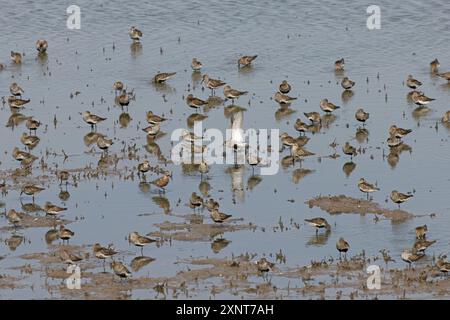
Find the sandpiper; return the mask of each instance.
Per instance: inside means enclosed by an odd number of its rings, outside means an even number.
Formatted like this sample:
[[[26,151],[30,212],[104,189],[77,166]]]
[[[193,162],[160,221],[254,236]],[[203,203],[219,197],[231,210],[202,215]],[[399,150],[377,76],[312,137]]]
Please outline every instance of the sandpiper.
[[[250,65],[254,59],[255,60],[258,56],[259,55],[255,55],[251,56],[243,56],[238,59],[238,67],[244,67]]]
[[[408,75],[406,82],[406,84],[409,88],[414,89],[415,89],[422,85],[422,83],[416,79],[411,75]]]
[[[25,133],[23,133],[20,139],[21,143],[23,144],[30,149],[32,149],[39,143],[40,139],[39,137],[35,136],[28,135]]]
[[[275,264],[270,262],[264,257],[262,258],[256,262],[257,268],[259,272],[268,272],[273,268]]]
[[[280,136],[280,137],[282,144],[282,148],[286,147],[291,148],[297,141],[297,140],[286,133],[282,133]]]
[[[20,223],[24,214],[13,209],[11,209],[6,213],[6,217],[9,223],[13,224],[14,227],[17,227],[18,223],[19,225]]]
[[[151,124],[145,128],[142,129],[143,131],[147,133],[148,136],[156,136],[160,131],[160,124]]]
[[[422,240],[426,239],[426,234],[428,230],[427,225],[423,225],[415,228],[416,238],[418,240]]]
[[[91,128],[96,128],[97,124],[107,119],[91,113],[88,111],[86,111],[82,113],[83,120],[87,123],[91,125]]]
[[[118,92],[122,92],[123,88],[124,88],[124,84],[120,81],[116,81],[115,83],[114,81],[113,87],[115,91],[116,96]]]
[[[22,161],[28,158],[33,157],[34,157],[33,155],[27,152],[19,150],[19,148],[15,147],[12,152],[12,155],[14,159],[18,161]]]
[[[202,174],[205,174],[209,172],[209,167],[208,163],[204,160],[203,160],[199,163],[198,167],[198,171]]]
[[[417,252],[425,252],[426,249],[438,241],[434,240],[430,241],[426,240],[418,240],[416,241],[415,242],[413,248],[417,250]]]
[[[71,265],[75,264],[75,263],[83,260],[83,258],[76,254],[68,251],[64,249],[62,249],[61,251],[60,249],[59,255],[62,261],[67,264]]]
[[[387,145],[391,148],[394,148],[404,143],[403,142],[403,141],[395,136],[396,135],[390,135],[388,139],[385,141],[387,141]]]
[[[308,131],[308,124],[304,123],[299,117],[294,124],[294,129],[300,133],[306,133],[304,132]]]
[[[360,178],[358,182],[358,188],[359,188],[361,192],[366,193],[367,197],[368,200],[369,196],[369,193],[376,192],[374,191],[379,191],[380,189],[374,185],[367,182],[366,182],[364,178]]]
[[[99,136],[99,138],[97,140],[97,145],[100,149],[105,151],[107,152],[109,148],[113,143],[113,141],[112,139],[108,139],[105,137]]]
[[[59,238],[63,240],[63,244],[66,240],[67,242],[68,243],[71,238],[72,237],[73,237],[75,233],[72,231],[66,228],[65,227],[64,225],[60,225],[59,234]]]
[[[320,107],[324,112],[329,113],[333,112],[335,110],[340,108],[340,106],[337,106],[332,103],[327,100],[329,99],[322,99],[320,102]]]
[[[151,239],[151,238],[140,235],[139,234],[139,233],[135,231],[129,234],[129,242],[141,248],[141,256],[143,253],[143,247],[156,241],[155,239]]]
[[[283,80],[281,84],[279,86],[279,92],[283,93],[281,94],[286,94],[290,92],[291,90],[291,85],[286,81],[288,80]]]
[[[197,109],[202,107],[203,106],[208,104],[208,102],[200,99],[193,96],[193,94],[189,94],[186,98],[186,102],[188,106],[197,110]]]
[[[24,92],[24,90],[15,82],[10,85],[10,91],[13,96],[19,96],[21,97]]]
[[[446,73],[441,73],[437,75],[442,78],[443,78],[448,81],[450,81],[450,72],[444,72]]]
[[[241,91],[234,89],[230,86],[229,85],[225,85],[223,91],[224,95],[227,99],[231,99],[233,104],[234,104],[234,100],[239,98],[240,96],[245,95],[249,92],[247,91]]]
[[[150,124],[159,124],[167,120],[166,118],[159,116],[155,114],[151,111],[148,111],[146,114],[147,122]]]
[[[11,51],[10,56],[12,61],[16,64],[21,64],[22,60],[22,56],[21,53],[17,52]]]
[[[200,71],[203,65],[202,64],[198,59],[194,58],[193,57],[191,64],[191,68],[195,71]]]
[[[351,146],[349,142],[346,142],[342,148],[343,153],[351,156],[351,161],[353,157],[357,155],[357,151],[355,147]]]
[[[197,192],[192,192],[189,202],[189,203],[192,209],[193,207],[194,209],[203,205],[203,198],[195,193]]]
[[[287,95],[283,94],[279,92],[276,92],[274,96],[275,101],[280,104],[289,104],[293,102],[293,101],[297,99],[296,97],[291,97]]]
[[[410,129],[406,129],[398,127],[395,125],[391,125],[389,129],[389,132],[390,136],[395,136],[395,137],[400,139],[413,131]]]
[[[436,99],[430,98],[428,97],[423,94],[423,92],[416,92],[416,91],[412,93],[411,96],[412,99],[415,104],[421,106],[426,105],[435,100]]]
[[[121,107],[128,106],[133,96],[133,93],[128,93],[124,88],[121,93],[116,99],[116,103],[118,103]]]
[[[24,99],[18,98],[14,96],[10,96],[9,98],[8,96],[8,103],[11,109],[16,109],[22,108],[32,100],[29,99]]]
[[[363,127],[365,124],[365,120],[366,122],[369,118],[369,113],[366,112],[362,109],[364,108],[360,108],[356,111],[355,116],[356,120],[363,123]]]
[[[402,260],[408,263],[410,268],[412,263],[418,260],[424,256],[424,254],[418,253],[417,250],[413,249],[406,249],[402,252],[401,256]]]
[[[153,81],[156,83],[163,83],[176,74],[176,72],[170,72],[166,73],[159,73],[154,76]]]
[[[141,31],[134,26],[132,26],[129,31],[129,35],[132,40],[135,41],[139,41],[142,36],[143,35]]]
[[[344,58],[340,58],[342,59],[335,61],[334,66],[335,64],[335,71],[343,71],[344,69],[344,67],[345,63]]]
[[[348,78],[348,77],[344,77],[341,82],[341,86],[346,90],[350,90],[355,84],[356,83]]]
[[[139,172],[143,174],[145,178],[145,173],[149,171],[151,168],[150,164],[148,160],[145,160],[141,163],[139,163],[138,168]]]
[[[444,115],[441,120],[442,120],[443,123],[449,123],[450,121],[450,109],[448,112],[447,110],[444,114]]]
[[[25,194],[33,197],[32,198],[34,203],[34,198],[35,194],[36,194],[44,190],[45,190],[45,188],[32,184],[26,184],[21,188],[21,192],[20,195]]]
[[[311,156],[315,155],[315,153],[309,151],[303,148],[303,147],[296,143],[295,142],[292,146],[291,151],[291,155],[293,158],[294,163],[296,159],[298,159],[302,160],[304,157]]]
[[[336,247],[339,252],[339,256],[341,259],[341,253],[344,252],[345,258],[346,260],[346,254],[350,247],[349,243],[343,238],[339,238],[339,239],[336,244]]]
[[[163,190],[164,194],[165,192],[165,188],[168,184],[170,180],[171,176],[171,173],[167,171],[168,172],[165,172],[163,176],[151,182],[150,183],[154,185]]]
[[[316,228],[316,234],[317,234],[319,229],[325,228],[326,230],[330,230],[331,228],[330,224],[329,224],[325,218],[320,217],[316,217],[316,218],[309,219],[305,219],[303,220],[311,226],[312,226]]]
[[[113,256],[118,253],[110,246],[106,247],[102,247],[99,243],[95,243],[93,247],[93,252],[95,256],[99,259],[104,260]]]
[[[45,53],[48,47],[48,43],[47,41],[43,39],[40,39],[36,41],[36,48],[39,53]]]
[[[312,124],[319,123],[321,123],[321,117],[319,113],[317,112],[310,112],[308,113],[304,113],[304,114],[309,121],[311,121]]]
[[[118,277],[122,279],[124,278],[126,279],[131,277],[132,275],[131,273],[123,263],[119,262],[117,262],[113,260],[110,265],[114,272]]]
[[[211,198],[206,202],[206,207],[208,211],[218,210],[220,205],[217,201]]]
[[[430,71],[433,73],[437,73],[438,71],[439,66],[440,68],[440,64],[437,58],[433,60],[430,64]]]
[[[450,272],[450,263],[445,261],[440,257],[439,257],[436,262],[436,265],[439,270],[445,274],[449,274],[447,273]]]
[[[70,176],[70,173],[68,171],[64,170],[59,170],[56,172],[56,176],[57,176],[59,181],[61,186],[65,180],[67,186],[68,183],[68,180]]]
[[[399,209],[400,208],[400,204],[404,202],[408,201],[409,197],[410,198],[414,196],[411,194],[406,194],[396,191],[398,190],[393,190],[390,195],[390,199],[395,203],[398,204]]]
[[[213,221],[217,223],[222,223],[231,217],[233,216],[222,212],[220,212],[218,208],[213,208],[210,213],[210,215]]]
[[[224,86],[226,83],[218,79],[214,79],[210,78],[208,74],[204,74],[202,78],[202,79],[201,83],[205,83],[208,88],[211,89],[212,94],[214,94],[214,90],[218,88],[219,87]]]
[[[31,131],[32,131],[36,132],[39,127],[41,124],[42,123],[35,119],[34,119],[31,117],[27,119],[26,124],[27,129],[29,129],[31,135]]]
[[[57,217],[56,216],[67,210],[67,208],[57,206],[57,205],[52,204],[52,203],[47,201],[44,206],[44,211],[45,211],[47,215],[53,216]]]

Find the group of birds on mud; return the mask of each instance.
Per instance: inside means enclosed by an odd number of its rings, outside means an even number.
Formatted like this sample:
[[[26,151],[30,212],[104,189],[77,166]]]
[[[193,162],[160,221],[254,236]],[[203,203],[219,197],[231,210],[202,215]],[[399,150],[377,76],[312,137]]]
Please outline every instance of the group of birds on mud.
[[[307,122],[303,122],[301,118],[295,119],[294,128],[299,134],[298,138],[283,132],[280,136],[282,147],[290,149],[292,162],[296,161],[315,154],[304,148],[309,140],[305,133],[313,132],[322,125],[323,118],[319,112],[303,112]],[[33,117],[25,117],[25,125],[29,132],[22,135],[20,141],[29,151],[23,151],[15,147],[11,155],[21,164],[22,168],[31,170],[34,161],[39,159],[30,152],[41,141],[36,134],[42,123]],[[427,240],[425,236],[428,229],[426,225],[416,227],[416,240],[412,248],[402,251],[401,258],[410,265],[424,256],[425,250],[435,242]],[[231,215],[221,212],[219,202],[211,198],[205,200],[194,191],[189,200],[189,207],[194,208],[206,207],[214,223],[222,223],[230,219]],[[118,253],[111,245],[106,247],[96,243],[93,247],[94,256],[104,261],[111,258],[111,267],[116,275],[122,278],[129,278],[132,274],[123,263],[112,258]],[[249,92],[235,89],[222,80],[213,78],[204,73],[201,82],[210,90],[213,97],[222,86],[225,98],[233,102]],[[412,101],[420,107],[424,107],[434,100],[417,89],[423,84],[410,74],[406,80],[406,85],[413,90],[410,94]],[[22,99],[25,91],[15,82],[10,85],[10,95],[6,100],[13,112],[23,108],[29,103],[31,99]],[[151,138],[157,136],[163,123],[169,119],[149,111],[146,115],[148,126],[142,130]],[[134,91],[128,92],[123,82],[117,80],[113,85],[116,103],[122,107],[128,106],[134,98]],[[387,144],[391,149],[401,145],[404,137],[411,133],[412,129],[406,129],[391,125],[388,132]],[[287,95],[293,90],[287,80],[283,80],[274,96],[274,100],[282,106],[288,106],[298,98]],[[96,132],[97,126],[108,118],[85,111],[80,114],[83,121],[91,127],[92,131]],[[136,246],[141,248],[158,241],[135,232],[131,232],[127,239]],[[164,192],[172,177],[172,173],[164,169],[158,179],[149,182]],[[319,229],[331,230],[331,226],[323,217],[305,219],[305,223],[315,228],[317,233]],[[187,106],[197,111],[209,103],[201,99],[189,93],[185,99]],[[357,185],[360,191],[366,194],[369,201],[369,194],[380,190],[379,187],[360,178]],[[46,201],[44,208],[47,215],[56,217],[68,209]],[[107,153],[114,141],[98,133],[95,137],[98,148]],[[21,187],[20,193],[34,197],[45,188],[34,184],[27,184]],[[401,203],[409,200],[413,195],[393,190],[389,198],[400,207]],[[319,107],[326,114],[330,114],[341,108],[326,99],[321,99]],[[369,113],[358,107],[354,118],[363,125],[357,130],[365,130],[366,122],[369,118]],[[15,226],[20,226],[22,213],[12,209],[6,213],[7,220]],[[63,242],[69,242],[75,233],[61,225],[56,234]],[[176,75],[176,72],[163,72],[155,75],[152,80],[160,85]],[[357,149],[347,141],[342,148],[342,152],[352,160],[358,154]],[[137,165],[138,172],[145,178],[145,174],[155,170],[147,159]],[[450,82],[450,72],[438,73],[439,63],[437,59],[431,62],[431,72]],[[240,56],[237,62],[239,68],[250,66],[258,55]],[[344,252],[345,258],[350,246],[342,236],[335,244],[340,256]],[[75,263],[83,259],[72,252],[62,250],[62,258],[68,263]],[[259,272],[267,272],[275,265],[262,257],[257,263]],[[71,171],[59,170],[55,172],[61,184],[68,183]],[[45,55],[48,47],[47,40],[38,40],[35,45],[39,55]],[[447,273],[450,269],[450,263],[440,256],[436,264],[440,271]],[[139,42],[143,34],[137,27],[130,27],[129,36],[135,42]],[[344,91],[350,91],[357,84],[345,76],[340,83]],[[191,64],[193,72],[201,72],[203,65],[197,58],[193,58]],[[11,59],[14,64],[22,64],[22,53],[11,51]],[[336,72],[344,71],[345,62],[343,58],[334,62],[334,68]],[[187,131],[183,137],[189,144],[200,138]],[[197,166],[200,173],[209,172],[208,164],[203,161]],[[246,159],[251,166],[260,164],[260,158]],[[441,122],[450,123],[450,111],[446,111]],[[0,188],[5,189],[7,183],[2,183]],[[0,71],[6,68],[0,64]],[[332,147],[336,148],[337,144],[333,142]]]

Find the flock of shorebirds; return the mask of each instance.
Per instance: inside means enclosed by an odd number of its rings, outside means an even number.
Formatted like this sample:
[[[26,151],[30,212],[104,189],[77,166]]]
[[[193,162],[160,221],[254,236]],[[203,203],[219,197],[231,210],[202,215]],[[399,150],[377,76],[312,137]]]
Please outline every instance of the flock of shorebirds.
[[[298,132],[298,138],[285,133],[280,135],[282,149],[290,149],[290,155],[293,162],[315,154],[304,148],[309,140],[305,133],[320,129],[323,119],[319,111],[304,112],[306,123],[299,117],[294,124],[294,130]],[[25,124],[29,132],[22,134],[20,141],[29,151],[23,151],[16,147],[12,152],[12,156],[21,164],[22,168],[31,170],[34,161],[39,159],[30,152],[41,141],[36,134],[41,125],[41,121],[27,116]],[[424,256],[425,250],[435,242],[426,239],[427,225],[416,227],[416,240],[412,248],[402,251],[401,258],[410,265]],[[232,215],[221,212],[219,202],[211,198],[205,199],[193,191],[189,200],[189,206],[193,209],[206,207],[215,223],[226,222]],[[97,243],[93,247],[94,256],[104,261],[111,258],[111,267],[116,275],[122,278],[129,278],[132,274],[123,263],[112,259],[118,252],[110,245],[105,247]],[[233,102],[249,92],[235,89],[222,80],[211,78],[206,72],[202,77],[202,83],[211,90],[211,96],[215,95],[217,89],[222,87],[225,98]],[[406,80],[406,85],[413,90],[410,94],[412,101],[420,107],[425,107],[434,100],[417,89],[423,84],[410,74]],[[31,99],[22,99],[25,92],[19,84],[14,82],[10,86],[11,95],[6,100],[13,112],[23,108],[29,103]],[[402,145],[404,137],[411,133],[412,129],[406,129],[391,125],[388,131],[387,145],[391,148],[396,148]],[[128,106],[134,98],[134,91],[128,92],[123,82],[117,81],[112,85],[115,92],[115,102],[122,107]],[[168,119],[149,111],[146,115],[148,126],[142,130],[151,138],[157,136],[163,123]],[[292,89],[291,84],[283,80],[274,96],[274,100],[282,106],[289,106],[296,98],[288,95]],[[85,111],[79,114],[95,133],[97,126],[108,118]],[[131,231],[128,237],[129,241],[136,246],[141,248],[158,241]],[[172,177],[171,171],[158,171],[161,175],[150,183],[164,192]],[[185,99],[187,106],[197,111],[209,103],[189,93]],[[316,235],[319,229],[331,229],[330,224],[322,217],[305,219],[306,223],[316,228]],[[366,194],[369,201],[369,194],[380,190],[379,187],[360,178],[357,185],[360,191]],[[106,154],[114,141],[101,134],[95,134],[95,143]],[[45,188],[34,184],[27,184],[21,187],[20,193],[34,197]],[[390,193],[390,200],[399,205],[414,196],[394,190]],[[44,208],[47,215],[56,217],[68,209],[46,202]],[[11,209],[6,214],[8,221],[15,226],[20,226],[23,213]],[[67,243],[74,236],[74,232],[61,225],[55,236]],[[360,107],[355,114],[355,119],[363,125],[357,129],[363,131],[370,114]],[[328,115],[341,108],[324,98],[319,105],[321,110]],[[152,80],[160,85],[175,76],[177,72],[164,72],[155,75]],[[145,173],[156,171],[147,159],[137,165],[138,172],[145,179]],[[437,59],[431,62],[431,72],[450,82],[450,72],[438,73],[440,65]],[[251,65],[258,55],[241,56],[237,62],[239,68],[244,68]],[[342,152],[352,160],[358,153],[357,149],[347,141],[342,148]],[[83,259],[76,254],[63,250],[60,257],[68,263],[74,263]],[[335,243],[340,256],[350,250],[350,245],[343,237]],[[274,265],[263,257],[256,263],[261,272],[269,271]],[[57,170],[56,175],[61,184],[69,182],[71,172],[64,170]],[[35,45],[39,55],[45,55],[48,47],[47,40],[38,40]],[[137,27],[130,27],[129,36],[135,42],[139,42],[143,34]],[[344,91],[351,91],[356,83],[345,76],[340,83]],[[440,256],[436,264],[441,271],[447,273],[450,269],[450,263]],[[193,58],[191,64],[192,72],[201,73],[203,65],[197,58]],[[14,64],[21,64],[23,54],[11,51],[11,59]],[[344,71],[345,62],[343,58],[334,62],[335,72]],[[200,138],[186,130],[183,139],[190,143]],[[202,174],[209,171],[208,164],[203,160],[197,167]],[[260,164],[261,159],[249,156],[246,161],[252,166]],[[441,122],[450,123],[450,111],[446,111]],[[8,186],[4,182],[0,186],[3,190]],[[0,71],[6,67],[0,64]],[[331,146],[336,149],[335,141]]]

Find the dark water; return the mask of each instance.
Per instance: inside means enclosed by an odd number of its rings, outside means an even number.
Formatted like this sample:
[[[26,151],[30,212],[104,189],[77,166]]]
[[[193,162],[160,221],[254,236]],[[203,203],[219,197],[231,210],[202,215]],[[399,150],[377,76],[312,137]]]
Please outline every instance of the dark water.
[[[450,87],[442,79],[429,76],[429,63],[435,58],[440,59],[442,72],[450,70],[449,52],[450,6],[446,1],[404,1],[400,4],[381,0],[381,30],[369,31],[366,26],[368,2],[336,1],[307,2],[289,1],[193,1],[140,2],[106,1],[77,1],[82,13],[81,30],[67,30],[66,25],[66,1],[14,1],[2,0],[0,62],[6,64],[6,69],[0,73],[0,96],[8,96],[10,82],[19,82],[32,102],[21,112],[41,120],[47,127],[38,131],[41,141],[32,153],[40,157],[53,152],[60,156],[45,158],[50,167],[77,168],[97,163],[100,154],[88,154],[82,138],[90,131],[78,113],[87,110],[109,118],[99,126],[99,131],[115,139],[111,152],[119,152],[123,142],[137,146],[141,157],[148,156],[153,165],[158,160],[145,151],[146,137],[140,129],[145,125],[145,112],[149,110],[172,118],[161,127],[168,134],[157,141],[164,155],[170,155],[170,133],[177,128],[186,127],[186,118],[190,113],[184,101],[190,85],[194,95],[207,99],[209,92],[203,90],[189,68],[191,59],[195,56],[205,64],[203,71],[215,78],[219,77],[236,88],[250,91],[249,96],[240,99],[239,104],[248,109],[244,117],[244,128],[276,128],[294,135],[293,122],[305,111],[319,111],[319,101],[324,98],[342,106],[331,126],[312,136],[307,148],[322,157],[332,154],[329,144],[335,139],[341,146],[347,141],[366,150],[357,156],[355,169],[348,178],[341,168],[349,159],[344,156],[337,159],[311,157],[303,162],[302,168],[315,171],[294,184],[292,178],[293,171],[299,167],[283,169],[275,176],[262,176],[262,182],[250,191],[246,189],[248,178],[253,174],[249,167],[242,171],[244,192],[232,193],[232,180],[226,166],[212,166],[207,176],[213,198],[221,198],[221,210],[264,228],[254,232],[242,231],[223,235],[232,242],[218,254],[213,253],[209,242],[191,242],[173,241],[172,246],[145,249],[156,261],[141,270],[137,275],[170,276],[187,267],[174,262],[184,258],[211,256],[224,257],[249,252],[268,255],[283,250],[287,258],[286,267],[306,264],[330,255],[336,256],[335,241],[343,235],[350,243],[353,254],[365,250],[368,255],[376,255],[381,248],[388,248],[397,261],[396,266],[403,267],[399,254],[413,243],[415,226],[427,223],[430,238],[439,240],[428,253],[447,253],[449,246],[448,162],[450,158],[448,130],[440,124],[440,118],[449,107]],[[156,194],[139,191],[138,180],[121,181],[118,177],[109,177],[103,180],[82,181],[77,188],[69,188],[72,197],[66,202],[68,220],[80,215],[86,218],[69,225],[76,234],[72,244],[114,243],[121,252],[137,253],[125,240],[128,233],[135,230],[144,234],[158,229],[153,224],[165,221],[179,222],[179,218],[166,216],[151,199]],[[402,208],[418,214],[437,213],[437,218],[422,217],[397,225],[384,220],[375,224],[370,216],[348,215],[330,216],[319,209],[309,209],[303,202],[318,195],[339,194],[362,197],[356,185],[360,176],[377,183],[382,190],[374,194],[374,200],[387,207],[396,207],[390,201],[385,203],[391,190],[415,191],[415,197]],[[174,213],[187,214],[190,209],[185,206],[192,191],[198,191],[200,174],[183,174],[179,166],[168,165],[173,175],[167,194]],[[5,244],[0,244],[1,273],[14,274],[9,268],[24,263],[20,256],[25,253],[45,252],[44,229],[34,228],[20,231],[28,241],[11,252]],[[11,113],[6,105],[0,112],[1,170],[16,168],[17,164],[10,154],[15,145],[20,147],[20,136],[25,129],[23,124],[13,130],[5,126]],[[315,232],[307,227],[281,232],[272,231],[281,219],[287,225],[292,217],[297,223],[314,216],[325,216],[333,225],[333,231],[324,246],[311,245]],[[382,155],[390,153],[385,143],[389,126],[394,124],[414,130],[405,140],[412,152],[403,152],[396,166],[392,167]],[[413,116],[414,105],[407,101],[408,88],[403,84],[409,73],[423,82],[422,91],[437,100],[430,104],[431,113],[419,118]],[[133,119],[127,128],[121,128],[117,121],[122,110],[115,106],[112,85],[118,79],[137,92],[127,111]],[[290,94],[300,98],[291,106],[297,112],[281,119],[276,118],[277,104],[271,99],[282,79],[288,79],[294,88]],[[44,280],[36,273],[26,278],[25,285],[34,284],[34,289],[0,290],[1,298],[32,298],[51,297],[44,287]],[[342,101],[341,75],[334,74],[333,61],[345,56],[346,75],[357,82],[349,101]],[[356,123],[354,113],[360,106],[370,113],[368,141],[355,141]],[[203,127],[225,129],[231,121],[224,116],[223,105],[209,111]],[[159,71],[176,71],[177,75],[163,88],[156,87],[149,81]],[[48,61],[37,60],[34,44],[39,37],[49,40]],[[244,54],[259,54],[251,70],[239,71],[235,59]],[[39,205],[48,200],[58,204],[59,187],[53,184],[36,198]],[[127,33],[131,25],[138,26],[144,33],[140,48],[132,45]],[[8,209],[20,209],[19,193],[12,191],[2,200]],[[9,63],[9,50],[25,52],[23,64],[19,67]],[[119,167],[136,166],[138,161],[121,161]],[[135,291],[132,297],[149,297],[148,292]],[[71,156],[64,164],[61,149]],[[0,227],[7,225],[7,220],[0,220]],[[11,235],[5,233],[0,235],[4,240]],[[81,94],[70,98],[76,90]]]

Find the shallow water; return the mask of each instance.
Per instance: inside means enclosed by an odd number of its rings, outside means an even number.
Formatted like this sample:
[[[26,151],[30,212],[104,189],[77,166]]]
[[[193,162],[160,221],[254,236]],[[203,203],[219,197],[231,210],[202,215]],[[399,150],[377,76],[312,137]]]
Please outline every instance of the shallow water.
[[[78,113],[87,110],[109,118],[97,130],[115,139],[110,153],[120,153],[121,148],[136,144],[140,158],[148,157],[153,165],[159,160],[145,150],[146,136],[140,129],[146,125],[144,112],[151,110],[173,120],[163,123],[162,130],[167,134],[156,142],[167,159],[170,155],[170,133],[177,128],[186,127],[186,118],[191,112],[183,100],[189,91],[205,100],[208,96],[190,70],[191,57],[198,57],[205,66],[203,71],[251,94],[237,101],[245,109],[244,128],[276,128],[294,135],[293,123],[303,112],[320,111],[319,102],[323,97],[343,107],[335,113],[336,121],[312,136],[306,148],[319,155],[305,159],[301,168],[315,170],[295,184],[291,176],[299,166],[282,169],[275,176],[261,176],[262,182],[251,190],[245,188],[252,171],[248,166],[241,172],[245,190],[238,194],[232,193],[232,180],[226,166],[212,166],[207,176],[213,198],[220,198],[221,210],[258,226],[257,231],[237,231],[222,236],[232,242],[217,254],[213,253],[210,242],[173,241],[159,248],[147,247],[143,253],[157,259],[136,274],[157,277],[171,276],[189,266],[177,261],[190,257],[227,257],[247,252],[270,255],[282,250],[287,259],[285,267],[304,265],[327,256],[337,257],[335,242],[341,235],[351,244],[350,254],[364,251],[375,256],[382,247],[389,249],[397,267],[405,267],[399,256],[402,250],[413,244],[415,227],[427,223],[430,238],[439,240],[428,252],[428,256],[448,252],[450,238],[447,229],[450,224],[448,194],[449,131],[438,120],[449,107],[450,87],[442,79],[429,76],[429,61],[440,59],[442,72],[450,70],[450,62],[445,60],[450,47],[448,39],[450,5],[444,1],[410,1],[400,4],[381,0],[381,30],[369,31],[366,27],[366,2],[356,5],[350,1],[327,1],[304,3],[293,1],[211,1],[206,5],[200,1],[136,2],[132,5],[117,1],[77,1],[82,11],[81,30],[67,30],[66,25],[66,4],[57,1],[2,1],[0,60],[7,68],[0,73],[0,96],[8,96],[10,82],[18,82],[32,101],[21,113],[34,116],[45,124],[37,131],[41,141],[32,153],[45,159],[48,166],[70,169],[97,165],[100,153],[88,154],[82,138],[91,131]],[[114,243],[127,264],[140,251],[128,245],[126,237],[134,229],[143,234],[159,230],[154,224],[166,221],[180,222],[180,218],[166,215],[152,200],[157,191],[141,192],[138,177],[133,181],[110,176],[103,179],[81,181],[77,188],[69,185],[70,199],[62,204],[69,208],[64,218],[85,217],[67,226],[76,233],[70,244]],[[403,192],[415,191],[414,198],[401,208],[417,214],[437,213],[436,218],[420,217],[396,225],[385,219],[374,224],[372,215],[329,215],[317,208],[311,209],[304,202],[316,196],[344,194],[353,197],[363,197],[356,186],[360,176],[382,188],[372,198],[384,207],[396,208],[387,198],[393,188]],[[24,264],[21,254],[48,251],[44,238],[45,228],[18,230],[27,240],[12,252],[5,243],[0,244],[1,274],[15,274],[10,268]],[[166,194],[174,213],[185,214],[193,212],[186,205],[192,191],[198,191],[201,174],[184,174],[179,166],[168,164],[174,175]],[[13,129],[5,126],[11,113],[6,104],[0,111],[1,170],[18,168],[11,155],[12,148],[20,146],[20,136],[26,129],[23,123]],[[392,167],[383,156],[390,153],[385,143],[389,126],[393,123],[414,130],[405,140],[412,150],[402,153],[396,166]],[[301,224],[306,217],[325,216],[334,228],[323,246],[314,245],[315,231],[306,226],[281,232],[273,229],[281,221],[288,226],[291,218]],[[409,73],[423,82],[422,91],[436,100],[430,104],[431,112],[422,118],[413,117],[414,105],[407,101],[408,88],[403,84]],[[22,282],[33,289],[0,289],[0,298],[54,298],[45,288],[45,279],[34,272]],[[133,120],[123,129],[118,122],[122,110],[114,104],[112,84],[119,79],[137,93],[127,110]],[[277,121],[275,114],[279,106],[271,99],[282,79],[288,79],[294,89],[289,94],[300,98],[291,106],[296,112]],[[356,167],[348,178],[342,169],[348,158],[345,154],[336,159],[324,158],[334,152],[328,145],[336,138],[339,154],[346,140],[366,150],[354,159]],[[349,101],[342,101],[341,75],[334,74],[333,62],[341,57],[346,59],[345,75],[357,82]],[[370,113],[368,141],[355,141],[356,123],[353,113],[361,106]],[[224,116],[224,105],[208,111],[203,127],[225,129],[231,121]],[[58,204],[59,185],[53,183],[35,199],[42,206],[46,200]],[[151,78],[159,71],[176,71],[177,75],[161,88],[151,85]],[[259,54],[252,68],[239,71],[234,61],[242,54]],[[37,60],[34,44],[38,37],[49,40],[48,60]],[[132,44],[127,33],[131,25],[137,25],[144,33],[140,48]],[[20,209],[19,192],[11,190],[3,199],[6,209]],[[21,67],[9,63],[10,49],[26,53]],[[132,292],[132,298],[153,298],[153,292],[138,290]],[[137,166],[138,160],[119,161],[118,168]],[[33,174],[49,174],[40,170],[37,160]],[[210,292],[201,292],[194,298],[209,298]],[[7,220],[0,219],[0,227],[7,226]],[[12,235],[5,231],[0,237],[5,239]],[[70,156],[65,163],[62,150]],[[222,298],[236,298],[226,294]]]

